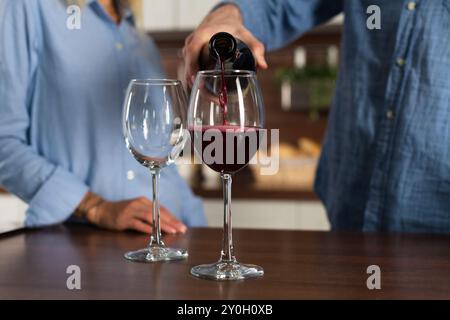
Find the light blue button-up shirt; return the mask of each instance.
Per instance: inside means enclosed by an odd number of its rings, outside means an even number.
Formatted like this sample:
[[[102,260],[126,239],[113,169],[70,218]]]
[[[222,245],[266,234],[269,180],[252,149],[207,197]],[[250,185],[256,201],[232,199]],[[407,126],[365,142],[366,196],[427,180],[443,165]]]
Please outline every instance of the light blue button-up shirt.
[[[56,0],[0,0],[0,184],[27,202],[29,206],[26,217],[26,226],[42,226],[64,221],[71,215],[88,190],[99,194],[108,200],[115,201],[151,195],[151,174],[133,158],[126,148],[121,129],[122,104],[126,87],[131,78],[164,78],[157,50],[153,42],[134,28],[131,13],[125,12],[121,25],[116,25],[96,1],[87,1],[81,12],[81,29],[71,29],[65,26],[68,18],[66,1]],[[201,201],[194,196],[174,166],[161,170],[160,197],[162,205],[189,226],[204,225],[205,221]]]
[[[333,229],[443,233],[450,233],[450,0],[238,0],[245,24],[270,50],[277,48],[296,38],[302,33],[341,12],[345,13],[340,70],[335,100],[331,110],[328,127],[316,179],[315,189],[325,204]],[[366,13],[370,4],[380,7],[381,29],[369,30],[366,21],[373,12]]]

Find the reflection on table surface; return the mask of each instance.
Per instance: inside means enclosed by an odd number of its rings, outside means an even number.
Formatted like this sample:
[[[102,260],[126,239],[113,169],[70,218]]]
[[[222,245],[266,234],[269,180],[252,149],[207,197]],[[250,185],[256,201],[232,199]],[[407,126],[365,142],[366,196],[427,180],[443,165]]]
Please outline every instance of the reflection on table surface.
[[[264,267],[265,273],[263,279],[232,282],[219,282],[196,279],[188,274],[193,265],[217,260],[217,253],[220,248],[221,232],[217,229],[192,229],[184,236],[166,236],[165,240],[168,245],[184,247],[189,250],[189,258],[184,262],[153,264],[130,263],[123,258],[123,252],[141,247],[147,243],[149,236],[132,233],[115,233],[81,225],[64,225],[45,229],[17,232],[0,237],[0,298],[83,298],[188,299],[252,299],[389,298],[450,298],[450,237],[411,235],[385,235],[350,233],[250,230],[236,230],[234,234],[236,241],[236,253],[239,261],[255,263]],[[366,286],[367,276],[367,267],[374,264],[380,266],[382,273],[382,290],[368,290]],[[66,285],[67,276],[66,269],[70,265],[77,265],[81,268],[82,280],[82,290],[67,290]]]

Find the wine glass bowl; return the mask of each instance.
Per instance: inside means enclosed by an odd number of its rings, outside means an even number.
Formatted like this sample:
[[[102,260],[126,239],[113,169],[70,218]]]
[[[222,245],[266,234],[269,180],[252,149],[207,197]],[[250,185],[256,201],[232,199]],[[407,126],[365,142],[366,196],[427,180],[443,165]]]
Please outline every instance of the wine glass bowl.
[[[163,79],[147,79],[145,80],[131,80],[126,95],[123,112],[123,131],[127,148],[138,162],[149,169],[152,177],[152,199],[153,203],[152,212],[152,232],[149,247],[126,253],[125,258],[133,261],[146,262],[167,261],[185,259],[188,254],[186,250],[166,247],[161,238],[160,224],[159,187],[160,170],[173,163],[179,157],[188,136],[186,128],[186,113],[187,99],[181,82],[177,80]]]
[[[198,72],[190,97],[188,116],[188,127],[191,137],[191,142],[198,157],[207,165],[221,175],[224,191],[224,219],[223,242],[222,251],[218,262],[196,266],[191,269],[191,274],[197,277],[215,280],[239,280],[260,277],[264,274],[262,267],[240,263],[235,259],[232,237],[231,202],[231,191],[232,175],[245,167],[258,150],[261,136],[264,126],[264,107],[262,97],[255,73],[251,71],[235,70],[212,70]]]
[[[151,168],[157,167],[160,168],[172,163],[178,156],[184,145],[185,139],[185,129],[186,113],[184,109],[187,104],[187,100],[180,81],[176,80],[168,80],[151,79],[147,80],[131,80],[127,93],[127,97],[125,102],[123,128],[126,145],[136,160],[146,167]]]

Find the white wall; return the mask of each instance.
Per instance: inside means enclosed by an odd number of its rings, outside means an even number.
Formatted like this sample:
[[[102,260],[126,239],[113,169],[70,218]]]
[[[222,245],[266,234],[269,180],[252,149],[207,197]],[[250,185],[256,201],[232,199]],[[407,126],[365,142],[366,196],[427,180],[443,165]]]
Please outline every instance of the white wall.
[[[190,30],[195,28],[207,14],[220,0],[143,0],[142,17],[142,26],[144,30],[151,31],[184,30]],[[343,16],[341,13],[329,22],[333,24],[343,24]]]
[[[195,28],[203,18],[220,0],[143,0],[142,21],[142,25],[145,30],[151,31],[174,30],[189,30]]]

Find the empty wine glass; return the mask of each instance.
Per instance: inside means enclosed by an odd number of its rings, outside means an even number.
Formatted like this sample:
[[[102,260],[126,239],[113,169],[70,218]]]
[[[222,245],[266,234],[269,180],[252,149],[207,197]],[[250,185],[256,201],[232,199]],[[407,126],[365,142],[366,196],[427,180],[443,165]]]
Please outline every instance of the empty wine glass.
[[[166,247],[161,239],[160,220],[159,188],[160,170],[164,167],[173,163],[180,154],[188,136],[186,129],[186,117],[187,99],[181,82],[177,80],[157,79],[148,79],[146,80],[132,80],[129,84],[124,104],[123,117],[123,131],[127,147],[138,162],[149,169],[152,177],[152,193],[153,197],[152,220],[152,234],[148,247],[139,250],[126,253],[125,258],[134,261],[147,262],[178,260],[186,258],[188,254],[186,250]]]
[[[231,191],[232,175],[246,166],[259,148],[260,136],[264,127],[264,108],[262,98],[255,73],[251,71],[228,70],[222,71],[200,71],[197,75],[191,94],[188,115],[188,128],[195,151],[205,164],[220,174],[223,182],[224,206],[224,222],[222,251],[218,262],[196,266],[191,269],[191,274],[197,277],[216,280],[235,280],[259,277],[263,275],[263,269],[259,266],[239,263],[235,258],[232,237],[231,204]]]

